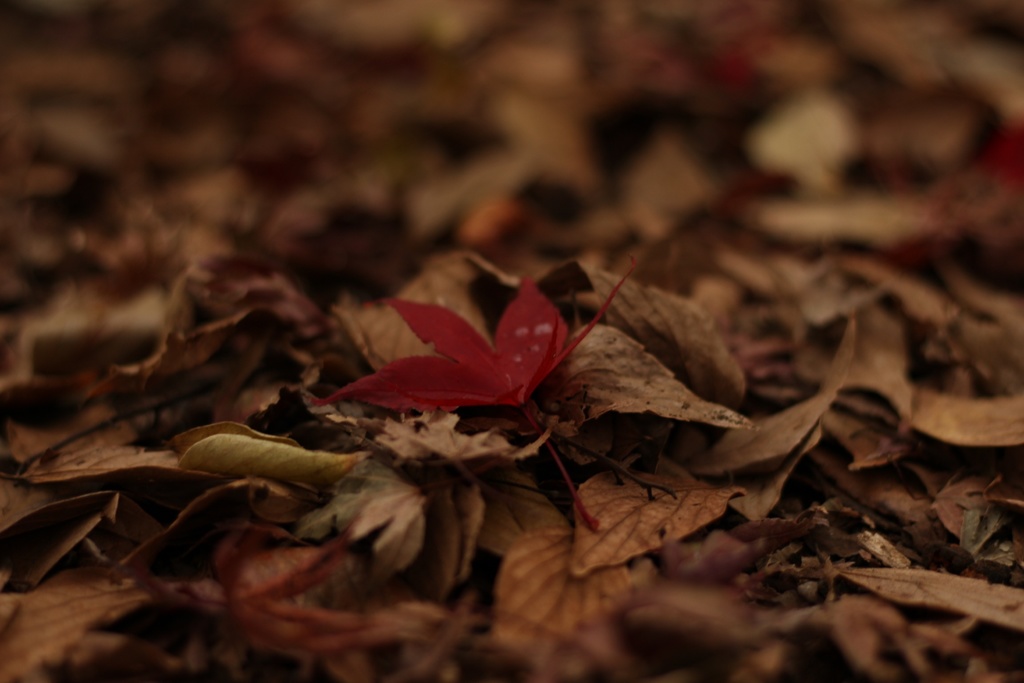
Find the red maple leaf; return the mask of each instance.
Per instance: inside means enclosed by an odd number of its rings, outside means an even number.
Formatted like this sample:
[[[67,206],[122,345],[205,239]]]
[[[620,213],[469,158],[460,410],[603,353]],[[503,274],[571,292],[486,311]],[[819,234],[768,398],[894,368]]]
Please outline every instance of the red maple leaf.
[[[567,344],[568,328],[554,304],[542,294],[533,280],[524,277],[517,295],[505,310],[497,326],[494,347],[465,320],[445,307],[387,298],[386,303],[396,310],[421,340],[432,345],[439,356],[416,356],[398,359],[315,403],[322,405],[339,400],[357,400],[399,411],[449,409],[467,406],[518,406],[537,432],[541,430],[526,406],[534,390],[583,340],[607,310],[620,287],[635,267],[635,258],[628,271],[612,290],[592,320]],[[548,446],[572,492],[577,510],[590,527],[597,529],[597,521],[583,507],[563,465],[549,442]]]

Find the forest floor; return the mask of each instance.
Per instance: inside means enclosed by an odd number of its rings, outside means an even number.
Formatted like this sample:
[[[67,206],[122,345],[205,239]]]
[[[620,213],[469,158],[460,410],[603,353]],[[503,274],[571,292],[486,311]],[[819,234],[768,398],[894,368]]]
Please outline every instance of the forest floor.
[[[561,682],[1024,681],[1024,361],[1024,6],[1014,0],[627,0],[513,2],[509,0],[241,1],[9,0],[0,13],[0,683],[118,681]]]

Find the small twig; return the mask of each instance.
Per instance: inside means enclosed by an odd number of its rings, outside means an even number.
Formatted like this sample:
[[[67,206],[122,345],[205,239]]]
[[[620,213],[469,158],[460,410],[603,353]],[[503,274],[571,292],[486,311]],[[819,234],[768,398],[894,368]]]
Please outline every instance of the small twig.
[[[151,412],[157,411],[179,402],[207,392],[217,384],[219,380],[213,380],[201,384],[183,393],[159,400],[154,403],[134,408],[120,413],[76,432],[54,443],[26,459],[20,466],[18,470],[20,476],[33,464],[48,453],[61,450],[67,446],[90,435],[113,426],[123,421]]]
[[[634,473],[617,461],[605,454],[578,443],[572,442],[572,446],[599,461],[610,469],[615,476],[618,484],[622,483],[620,476],[629,479],[647,490],[649,498],[653,501],[652,489],[656,489],[666,493],[675,498],[679,497],[673,489],[665,485],[652,481]]]

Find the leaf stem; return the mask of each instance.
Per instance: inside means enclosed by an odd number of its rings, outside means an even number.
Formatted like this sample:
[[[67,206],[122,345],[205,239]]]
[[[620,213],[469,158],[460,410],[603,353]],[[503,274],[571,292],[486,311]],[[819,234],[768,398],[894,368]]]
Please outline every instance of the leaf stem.
[[[600,525],[599,520],[589,513],[579,495],[578,491],[569,474],[562,460],[549,439],[545,443],[570,491],[574,507],[582,520],[593,531],[597,531]],[[520,409],[538,435],[543,434],[543,431],[525,405],[521,405]]]

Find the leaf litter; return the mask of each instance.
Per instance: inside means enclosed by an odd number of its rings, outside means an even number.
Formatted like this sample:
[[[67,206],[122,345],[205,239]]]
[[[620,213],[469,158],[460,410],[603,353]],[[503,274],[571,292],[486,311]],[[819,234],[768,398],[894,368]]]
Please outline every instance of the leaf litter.
[[[527,7],[504,1],[324,3],[272,0],[207,7],[25,0],[0,6],[0,418],[0,681],[249,680],[800,681],[1016,681],[1024,594],[1024,403],[1021,157],[1024,17],[1011,2],[789,3],[598,3],[586,14],[562,1]]]

